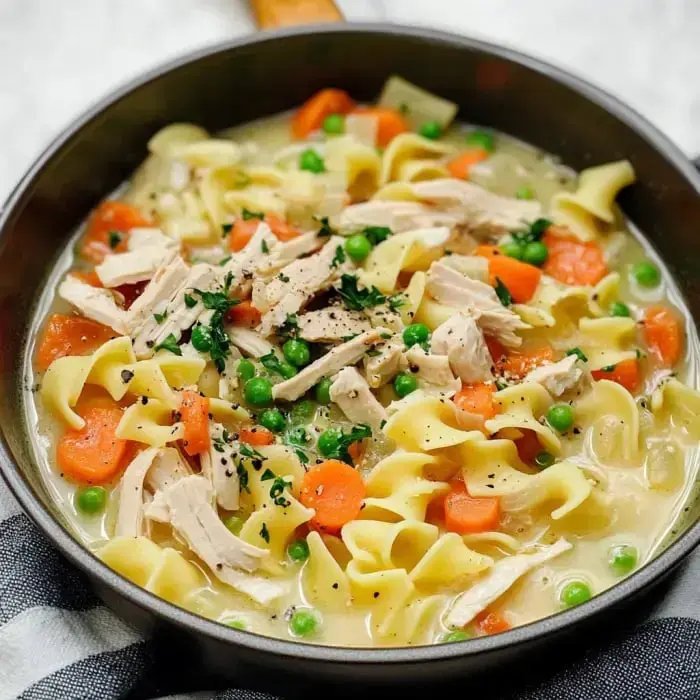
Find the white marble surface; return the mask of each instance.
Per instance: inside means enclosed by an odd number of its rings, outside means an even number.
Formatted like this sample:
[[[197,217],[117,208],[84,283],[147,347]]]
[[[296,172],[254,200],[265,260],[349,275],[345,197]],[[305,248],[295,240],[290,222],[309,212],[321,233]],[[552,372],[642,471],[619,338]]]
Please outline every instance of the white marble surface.
[[[245,0],[0,0],[0,202],[46,143],[80,111],[130,77],[179,54],[233,36],[255,31]],[[615,93],[643,113],[690,154],[700,154],[700,0],[446,0],[338,0],[348,20],[386,20],[398,23],[432,26],[504,43],[560,64]]]

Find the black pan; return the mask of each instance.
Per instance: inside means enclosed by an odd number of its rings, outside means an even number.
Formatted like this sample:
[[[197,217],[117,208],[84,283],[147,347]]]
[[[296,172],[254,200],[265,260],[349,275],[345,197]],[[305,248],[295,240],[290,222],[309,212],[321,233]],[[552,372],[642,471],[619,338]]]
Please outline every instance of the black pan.
[[[673,544],[654,561],[587,604],[511,631],[458,644],[396,649],[349,649],[307,645],[254,635],[211,622],[164,602],[114,573],[87,551],[63,525],[37,473],[28,444],[32,438],[21,415],[26,380],[21,373],[21,361],[35,304],[51,266],[76,226],[102,197],[118,185],[145,158],[147,139],[162,126],[179,120],[200,123],[211,131],[292,108],[319,89],[330,85],[348,90],[357,100],[374,100],[387,76],[396,74],[460,105],[460,119],[504,131],[554,154],[575,169],[628,157],[637,172],[638,184],[625,190],[619,201],[626,215],[650,240],[670,268],[695,319],[700,318],[700,178],[684,155],[647,121],[609,95],[559,69],[507,49],[443,33],[395,26],[344,24],[285,30],[227,42],[175,61],[140,78],[91,109],[54,141],[21,181],[0,215],[0,412],[2,473],[19,502],[53,544],[90,577],[99,594],[117,613],[143,631],[187,641],[191,663],[203,662],[215,672],[230,675],[247,663],[266,668],[267,680],[282,672],[343,681],[429,681],[497,669],[519,661],[529,665],[566,639],[579,639],[591,625],[607,622],[613,610],[659,581],[700,542],[697,504]]]

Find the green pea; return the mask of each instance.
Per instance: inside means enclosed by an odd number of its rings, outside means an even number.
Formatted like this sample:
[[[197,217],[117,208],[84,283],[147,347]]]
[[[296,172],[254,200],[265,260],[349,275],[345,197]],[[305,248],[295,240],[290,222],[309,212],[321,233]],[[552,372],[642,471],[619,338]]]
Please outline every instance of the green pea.
[[[234,534],[234,535],[238,535],[240,533],[244,523],[243,519],[238,516],[233,515],[227,518],[223,521],[228,530]]]
[[[428,340],[430,333],[429,329],[424,323],[415,323],[406,327],[403,332],[403,339],[406,346],[410,348],[414,345],[423,343]]]
[[[492,152],[494,149],[494,137],[491,132],[480,130],[476,130],[467,135],[466,139],[466,143],[471,146],[482,148],[488,152]]]
[[[305,341],[292,338],[285,342],[282,349],[285,359],[291,364],[296,367],[302,367],[309,363],[310,359],[310,350],[308,345]]]
[[[317,446],[319,451],[322,455],[327,457],[337,452],[340,443],[341,431],[337,429],[332,428],[327,430],[326,430],[319,436]]]
[[[299,165],[300,170],[307,171],[318,174],[325,172],[325,165],[323,159],[312,149],[307,149],[300,154]]]
[[[547,468],[553,465],[555,461],[554,456],[550,453],[546,451],[541,451],[536,455],[535,460],[535,464],[539,467],[543,469]]]
[[[247,403],[255,407],[263,407],[272,403],[272,385],[268,379],[257,377],[247,381],[244,387],[244,395]]]
[[[574,421],[573,409],[567,404],[557,404],[550,407],[547,412],[547,420],[552,428],[563,434],[572,428]]]
[[[534,198],[534,194],[531,188],[526,186],[522,186],[517,190],[516,194],[516,198],[519,199],[529,200]]]
[[[347,239],[345,245],[345,249],[350,258],[357,263],[364,261],[369,255],[372,249],[372,245],[368,238],[363,234],[355,234]]]
[[[656,287],[660,283],[661,277],[659,269],[652,263],[648,261],[644,261],[635,265],[633,269],[633,274],[636,281],[641,287],[650,288]]]
[[[238,363],[236,370],[238,377],[242,379],[244,382],[252,379],[255,375],[255,366],[252,361],[245,359],[241,359]]]
[[[309,556],[310,553],[308,545],[305,540],[300,539],[292,542],[287,549],[287,553],[292,561],[299,562],[305,561]]]
[[[565,606],[570,607],[576,606],[586,602],[593,596],[588,585],[582,581],[570,581],[561,591],[560,596],[560,600]]]
[[[316,410],[316,406],[313,401],[306,399],[297,402],[293,405],[290,414],[290,419],[293,424],[308,424],[312,422],[315,416]]]
[[[519,260],[523,259],[524,250],[524,246],[514,241],[512,242],[508,242],[501,245],[500,249],[503,254],[509,257]]]
[[[544,264],[548,257],[548,250],[545,244],[541,242],[534,241],[529,243],[524,247],[523,254],[523,261],[531,265],[540,266]]]
[[[285,429],[286,422],[282,413],[276,408],[271,408],[262,412],[258,419],[259,424],[265,428],[273,432],[280,432]]]
[[[416,378],[409,374],[403,373],[397,375],[394,381],[394,388],[397,395],[401,398],[403,398],[417,389],[418,385]]]
[[[454,630],[450,632],[443,635],[440,639],[440,643],[452,643],[459,642],[467,640],[471,638],[470,634],[464,630]]]
[[[293,613],[289,621],[289,628],[291,633],[298,637],[309,637],[314,635],[317,631],[319,624],[319,619],[315,611],[311,610],[304,610],[296,609]]]
[[[107,492],[103,487],[95,486],[78,489],[76,494],[75,501],[77,509],[85,514],[93,515],[99,513],[105,508],[107,497]]]
[[[341,114],[331,114],[324,119],[322,126],[323,131],[327,134],[332,135],[336,135],[343,134],[345,130],[345,117]]]
[[[323,405],[327,405],[331,402],[330,393],[330,388],[332,384],[332,380],[329,378],[323,378],[316,386],[315,393],[315,397],[318,403]]]
[[[225,624],[230,627],[237,630],[243,631],[247,631],[247,625],[245,621],[240,619],[234,619],[226,622]]]
[[[625,304],[621,302],[615,302],[611,304],[609,311],[610,316],[615,317],[628,317],[631,315],[629,307]]]
[[[636,567],[638,559],[638,553],[635,547],[628,545],[617,545],[610,548],[608,563],[616,575],[623,576],[631,572]]]
[[[306,430],[302,425],[288,430],[285,435],[287,442],[299,446],[304,446],[310,443],[310,438]]]
[[[439,138],[442,132],[442,128],[438,122],[434,120],[429,121],[425,122],[420,126],[419,134],[425,138],[434,140]]]
[[[195,349],[201,352],[206,352],[211,348],[212,340],[210,330],[206,326],[198,325],[193,328],[191,335],[191,343]]]
[[[297,370],[294,366],[287,362],[281,362],[279,366],[279,372],[281,376],[285,379],[289,379],[297,374]]]

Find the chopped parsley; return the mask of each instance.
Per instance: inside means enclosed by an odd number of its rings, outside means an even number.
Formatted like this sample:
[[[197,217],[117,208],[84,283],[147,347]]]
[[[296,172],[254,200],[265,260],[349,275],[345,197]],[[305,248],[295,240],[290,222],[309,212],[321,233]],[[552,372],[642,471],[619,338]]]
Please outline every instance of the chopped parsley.
[[[361,289],[358,288],[358,280],[356,276],[347,274],[343,274],[341,278],[341,286],[338,293],[347,307],[351,310],[359,311],[376,306],[385,302],[386,298],[377,288],[373,286],[369,289],[365,288]]]
[[[279,358],[275,355],[274,351],[270,351],[267,355],[262,356],[260,359],[261,364],[269,371],[284,377],[284,375],[281,364]]]
[[[346,258],[345,253],[341,245],[337,245],[335,255],[331,263],[331,268],[337,268],[341,264],[345,262]]]
[[[249,474],[242,462],[238,462],[236,467],[239,480],[239,486],[240,490],[244,490],[250,494],[249,481]]]
[[[568,356],[575,355],[579,359],[584,362],[588,361],[587,357],[580,348],[576,347],[567,351],[566,354]]]
[[[498,298],[502,305],[508,307],[513,303],[513,299],[511,294],[509,290],[499,277],[497,277],[495,291]]]
[[[498,391],[501,391],[508,388],[508,384],[507,383],[497,379],[496,381],[495,379],[495,384]]]
[[[110,230],[108,233],[108,239],[109,247],[113,250],[117,248],[123,239],[123,234],[118,231]]]
[[[261,252],[265,254],[269,254],[269,248],[265,240],[261,240]]]
[[[277,477],[276,476],[274,472],[268,468],[263,473],[260,477],[261,481],[273,480]]]
[[[519,231],[511,232],[511,236],[515,242],[524,245],[534,242],[539,242],[548,228],[553,224],[550,220],[543,218],[539,218],[531,224],[528,227],[525,231]]]
[[[611,364],[613,365],[608,365],[600,368],[601,373],[602,372],[609,373],[614,372],[616,368],[616,364]]]
[[[393,336],[389,333],[381,333],[380,336],[382,339],[387,340],[391,339],[392,337]]]
[[[286,481],[281,477],[275,477],[274,481],[270,489],[269,494],[275,505],[282,507],[288,507],[291,501],[284,496],[284,492],[288,485]]]
[[[380,351],[373,348],[370,348],[365,354],[369,357],[376,357],[381,355]]]
[[[162,349],[170,352],[178,356],[182,356],[182,351],[178,344],[176,337],[171,333],[158,345],[153,348],[157,351]]]
[[[265,523],[263,523],[259,532],[260,535],[263,540],[269,544],[270,540],[270,536],[269,532]]]
[[[388,305],[392,312],[398,312],[398,309],[406,305],[407,301],[405,295],[401,293],[397,293],[388,297],[387,301]]]
[[[297,456],[302,464],[304,464],[304,465],[309,463],[309,458],[307,454],[302,450],[299,448],[294,448],[294,451]]]
[[[382,242],[392,235],[391,229],[387,227],[375,226],[368,226],[363,229],[362,233],[364,234],[373,246],[375,246]]]
[[[317,236],[322,237],[329,237],[335,234],[334,229],[330,225],[328,217],[323,217],[318,220],[321,225],[319,231],[317,232]]]
[[[160,324],[166,319],[167,315],[167,310],[165,310],[162,314],[158,313],[154,313],[153,316],[156,322],[156,323]]]
[[[232,258],[232,255],[228,255],[220,260],[218,264],[222,267],[226,265]]]
[[[197,304],[197,300],[189,294],[185,294],[184,297],[184,301],[187,308],[192,308]]]
[[[348,450],[353,443],[371,436],[372,432],[370,425],[362,424],[351,428],[350,433],[344,433],[339,430],[337,445],[324,456],[330,459],[339,459],[352,466],[353,462]]]
[[[242,220],[246,221],[254,219],[263,220],[265,216],[263,212],[254,212],[247,209],[243,207],[241,214]]]
[[[286,320],[278,327],[277,334],[282,337],[290,338],[294,338],[298,336],[299,331],[298,318],[296,314],[288,314],[286,316]]]
[[[258,451],[251,447],[243,443],[240,447],[240,454],[250,458],[254,458],[265,461],[267,458]]]
[[[233,277],[228,274],[223,291],[215,292],[193,290],[195,294],[199,295],[203,304],[206,309],[214,311],[209,323],[206,327],[211,338],[211,344],[208,351],[213,362],[219,373],[223,372],[225,368],[225,360],[230,354],[231,341],[223,326],[225,315],[228,310],[239,303],[239,299],[232,299],[228,297],[228,291]]]
[[[286,283],[290,282],[290,278],[282,273],[280,272],[278,276],[278,278],[281,282]]]
[[[229,298],[226,291],[212,292],[195,289],[194,292],[199,295],[205,308],[205,309],[212,310],[217,312],[224,313],[234,306],[241,302],[239,300]]]
[[[228,236],[231,231],[233,227],[233,224],[229,223],[225,223],[227,224],[222,224],[221,229],[222,227],[222,237],[225,238]]]

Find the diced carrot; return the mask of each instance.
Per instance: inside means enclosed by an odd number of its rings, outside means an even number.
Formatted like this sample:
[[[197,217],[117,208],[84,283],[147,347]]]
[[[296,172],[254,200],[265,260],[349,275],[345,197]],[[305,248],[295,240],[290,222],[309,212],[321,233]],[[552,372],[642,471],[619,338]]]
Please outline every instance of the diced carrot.
[[[644,310],[642,325],[642,333],[648,349],[657,360],[667,367],[673,367],[679,360],[683,351],[684,333],[681,321],[675,312],[663,305],[654,305]]]
[[[497,406],[493,399],[496,388],[493,383],[482,383],[468,384],[464,385],[460,391],[455,395],[453,400],[456,405],[469,413],[481,415],[486,420],[494,417],[497,413]]]
[[[353,110],[355,104],[346,91],[331,88],[327,88],[318,92],[306,101],[297,111],[292,120],[292,134],[297,139],[306,138],[309,134],[321,128],[325,118],[333,114],[347,114]]]
[[[468,179],[470,170],[473,165],[488,158],[489,154],[485,149],[476,148],[465,151],[447,163],[447,168],[453,177],[461,179]]]
[[[261,426],[257,426],[249,429],[241,429],[239,435],[240,441],[253,446],[264,446],[273,444],[275,440],[274,434],[269,430]]]
[[[337,533],[347,523],[355,519],[359,515],[365,494],[365,487],[360,473],[347,464],[338,460],[327,460],[309,469],[303,477],[299,499],[303,505],[316,511],[309,524],[313,529],[330,533]]]
[[[505,255],[495,246],[479,245],[475,251],[475,255],[487,257],[489,261],[489,281],[492,286],[496,287],[499,280],[503,283],[510,293],[515,303],[527,303],[534,295],[542,276],[542,271],[538,268]]]
[[[448,531],[464,534],[482,532],[497,529],[500,517],[500,506],[498,498],[474,498],[469,495],[462,479],[454,479],[451,483],[452,490],[447,494],[444,504],[444,510],[445,526]]]
[[[260,219],[256,218],[246,220],[242,219],[238,219],[232,228],[228,236],[228,248],[234,252],[238,252],[244,248],[248,243],[257,230],[260,223]],[[292,240],[300,235],[299,230],[286,222],[278,216],[270,213],[265,215],[263,221],[267,223],[273,233],[280,241],[285,242]]]
[[[229,309],[227,316],[232,324],[248,328],[253,328],[260,324],[262,316],[259,310],[254,306],[250,300],[245,300]]]
[[[638,361],[634,358],[622,361],[612,366],[592,371],[593,378],[597,381],[603,379],[609,380],[617,383],[629,390],[632,394],[636,391],[640,383],[640,371]]]
[[[548,248],[548,257],[542,268],[545,273],[563,283],[571,285],[595,285],[609,272],[600,246],[595,242],[583,242],[571,237],[562,237],[548,232],[543,236],[542,241]]]
[[[523,378],[533,369],[548,362],[553,362],[555,358],[554,349],[549,345],[523,350],[507,349],[495,338],[486,335],[486,343],[495,365],[496,370],[500,373],[513,378]]]
[[[520,459],[527,464],[533,465],[535,461],[536,456],[543,450],[536,433],[531,430],[523,430],[523,436],[515,441],[515,443]]]
[[[273,233],[279,241],[284,242],[292,240],[300,235],[300,231],[296,228],[275,214],[270,213],[265,215],[264,221],[267,223]]]
[[[95,271],[91,270],[92,271],[71,271],[70,274],[75,277],[89,285],[98,288],[102,288],[103,285],[99,277]]]
[[[363,441],[359,440],[350,444],[348,448],[348,452],[354,464],[357,464],[363,453],[364,449]]]
[[[114,401],[103,399],[93,404],[84,404],[76,409],[87,424],[80,430],[69,429],[58,440],[56,460],[62,476],[82,484],[100,484],[108,482],[115,478],[126,465],[125,457],[127,450],[128,441],[116,437],[116,430],[123,414],[122,408]]]
[[[377,118],[377,132],[376,145],[381,148],[386,148],[395,137],[410,130],[408,124],[400,112],[389,108],[379,107],[358,107],[353,113],[368,115]]]
[[[127,251],[128,234],[132,228],[150,226],[151,222],[141,214],[137,208],[127,203],[116,201],[106,201],[99,205],[90,217],[85,235],[82,242],[81,255],[87,259],[97,264],[101,263],[107,254]],[[110,242],[110,233],[116,234],[116,238]]]
[[[182,392],[182,401],[180,409],[181,419],[184,425],[184,433],[183,446],[186,453],[191,456],[199,454],[208,450],[210,446],[209,421],[209,399],[192,390],[187,390]]]
[[[36,357],[37,366],[41,370],[46,370],[54,360],[69,355],[82,355],[92,352],[100,346],[117,335],[112,329],[84,317],[59,314],[52,314],[48,319],[43,331]]]
[[[140,282],[125,284],[121,285],[115,288],[115,291],[122,295],[124,299],[124,308],[128,310],[131,306],[142,294],[149,282],[149,280],[145,280]]]
[[[511,629],[511,625],[503,616],[498,613],[486,610],[476,616],[475,621],[481,632],[488,635],[505,632]]]

